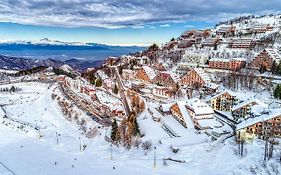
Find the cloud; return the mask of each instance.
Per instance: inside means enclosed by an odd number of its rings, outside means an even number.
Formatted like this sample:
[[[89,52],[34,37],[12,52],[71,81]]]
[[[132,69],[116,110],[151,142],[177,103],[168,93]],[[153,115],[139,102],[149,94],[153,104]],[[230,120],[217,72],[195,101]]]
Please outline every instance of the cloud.
[[[194,28],[196,26],[192,25],[186,25],[183,27],[188,28]]]
[[[168,24],[163,24],[158,27],[166,28],[164,27],[170,27],[170,25]]]
[[[258,0],[187,0],[133,0],[135,1],[127,0],[12,0],[0,0],[0,22],[11,22],[23,24],[46,26],[75,27],[83,27],[87,26],[111,28],[134,27],[142,26],[152,24],[162,24],[193,21],[196,20],[200,20],[216,22],[238,16],[242,14],[252,14],[275,13],[279,13],[281,8],[281,1],[277,0],[266,0],[262,1]]]

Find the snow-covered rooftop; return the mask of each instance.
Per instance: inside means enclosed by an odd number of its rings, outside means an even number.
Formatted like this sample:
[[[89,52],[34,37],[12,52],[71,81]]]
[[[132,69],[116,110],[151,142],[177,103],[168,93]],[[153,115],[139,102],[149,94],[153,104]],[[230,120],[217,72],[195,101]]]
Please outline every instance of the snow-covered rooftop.
[[[193,129],[194,128],[194,124],[192,120],[191,121],[191,117],[188,112],[185,106],[186,102],[187,101],[178,101],[177,104],[182,115],[185,121],[187,126],[189,129]]]
[[[150,80],[155,79],[153,78],[157,75],[156,74],[155,70],[148,66],[142,66],[142,67],[145,72],[149,77]]]
[[[206,74],[202,68],[194,68],[194,72],[195,70],[201,78],[202,78],[205,83],[207,83],[211,81],[210,76],[209,78],[208,74]]]
[[[186,105],[194,111],[195,115],[214,114],[214,112],[212,108],[206,103],[199,99],[195,98],[191,99],[186,101]]]
[[[276,108],[278,109],[273,109],[266,111],[268,113],[265,113],[260,116],[253,118],[251,118],[237,125],[236,130],[239,130],[255,124],[261,122],[263,122],[276,117],[281,116],[281,108]]]
[[[259,100],[257,99],[250,99],[243,101],[243,102],[233,106],[232,110],[233,108],[233,112],[234,111],[242,107],[251,103],[257,103],[259,105],[266,106],[266,104],[265,104]]]

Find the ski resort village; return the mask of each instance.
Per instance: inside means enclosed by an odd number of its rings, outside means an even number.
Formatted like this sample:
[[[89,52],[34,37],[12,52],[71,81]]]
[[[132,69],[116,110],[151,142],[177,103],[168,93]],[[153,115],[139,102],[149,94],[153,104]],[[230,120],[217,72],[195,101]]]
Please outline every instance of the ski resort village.
[[[281,15],[268,15],[259,17],[247,16],[219,23],[215,27],[202,30],[190,30],[162,45],[153,44],[143,51],[119,57],[108,57],[100,67],[90,67],[84,72],[78,71],[68,65],[50,67],[40,66],[22,70],[0,69],[0,174],[26,175],[35,174],[45,175],[58,174],[97,174],[141,174],[226,175],[281,175]]]

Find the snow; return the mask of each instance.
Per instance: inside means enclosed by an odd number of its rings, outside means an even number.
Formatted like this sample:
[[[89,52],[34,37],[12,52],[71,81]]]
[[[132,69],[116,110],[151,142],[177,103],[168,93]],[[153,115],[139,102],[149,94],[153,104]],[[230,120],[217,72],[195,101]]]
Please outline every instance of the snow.
[[[120,147],[112,146],[112,154],[113,160],[110,159],[111,146],[104,140],[104,136],[109,128],[101,128],[99,134],[95,138],[91,139],[86,138],[76,126],[76,125],[65,120],[58,105],[52,100],[50,96],[53,91],[57,91],[56,85],[51,86],[39,83],[19,83],[14,85],[23,89],[23,91],[11,94],[7,93],[1,93],[0,98],[0,103],[13,104],[5,107],[9,115],[23,121],[38,125],[42,127],[40,131],[44,138],[32,137],[18,132],[0,124],[0,136],[1,140],[0,145],[1,150],[0,155],[0,162],[2,163],[16,174],[27,175],[33,174],[48,175],[62,174],[66,175],[83,174],[109,174],[122,174],[126,175],[137,174],[159,174],[163,175],[174,174],[200,175],[211,174],[221,175],[242,174],[251,174],[251,167],[255,167],[260,174],[267,174],[267,170],[262,168],[260,161],[262,157],[264,142],[256,142],[246,145],[247,154],[242,158],[235,154],[238,146],[230,139],[224,143],[218,142],[211,142],[209,138],[204,134],[200,134],[193,129],[186,129],[179,124],[175,119],[170,116],[163,116],[163,121],[177,132],[181,137],[170,138],[166,132],[161,127],[161,123],[153,121],[150,114],[145,111],[138,119],[141,131],[145,131],[145,135],[142,139],[143,141],[150,140],[156,148],[156,168],[153,168],[153,149],[145,153],[141,148],[134,148],[130,150]],[[163,166],[163,158],[170,158],[186,161],[183,163],[178,163],[166,160],[167,166]],[[4,166],[0,165],[0,174],[11,174]],[[88,145],[84,151],[80,152],[80,143],[79,136],[82,140],[83,144]],[[179,152],[176,154],[171,151],[171,146],[179,148]],[[56,132],[60,134],[58,137],[59,144],[56,143]],[[1,116],[3,112],[0,107]]]
[[[169,103],[167,104],[161,104],[161,109],[162,107],[163,112],[169,112],[172,105],[174,105],[174,103]]]
[[[208,73],[207,75],[202,68],[194,68],[194,69],[199,75],[203,80],[206,84],[207,83],[211,81],[209,75],[208,77]]]
[[[122,104],[121,100],[114,96],[101,90],[97,90],[96,93],[97,96],[101,103],[109,107],[110,107],[111,110],[120,110],[124,111],[123,102]]]
[[[237,125],[236,130],[239,130],[247,127],[257,123],[266,121],[273,118],[277,117],[281,115],[281,108],[277,108],[277,109],[266,110],[263,112],[267,112],[266,113],[260,116],[254,117],[255,118],[250,118],[244,121]]]
[[[195,98],[191,99],[186,101],[187,106],[189,106],[194,112],[196,116],[199,115],[197,116],[204,115],[210,115],[214,114],[214,112],[212,108],[206,103],[199,99]]]
[[[154,71],[151,67],[147,66],[143,66],[143,68],[145,72],[148,76],[150,80],[153,80],[155,78],[156,74],[155,69]]]
[[[184,101],[178,101],[177,103],[179,107],[181,113],[185,121],[187,126],[189,129],[193,129],[194,128],[194,124],[192,120],[191,121],[191,117],[188,112],[185,106],[186,102]]]
[[[11,74],[19,72],[15,70],[10,70],[0,69],[0,73],[6,73]]]
[[[204,128],[205,127],[212,127],[210,128],[218,127],[222,127],[223,125],[217,120],[213,118],[209,118],[211,119],[200,119],[196,121],[198,122],[200,126]]]
[[[266,104],[261,101],[257,99],[248,99],[243,102],[239,103],[238,104],[233,106],[232,110],[234,111],[248,104],[253,103],[257,103],[257,105],[264,106],[265,108]],[[255,106],[254,104],[253,106]]]

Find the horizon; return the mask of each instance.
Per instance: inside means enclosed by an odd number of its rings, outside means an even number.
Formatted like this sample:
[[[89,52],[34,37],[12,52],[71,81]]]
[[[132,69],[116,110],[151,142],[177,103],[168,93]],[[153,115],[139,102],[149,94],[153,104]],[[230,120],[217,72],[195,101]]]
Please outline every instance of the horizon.
[[[92,42],[110,45],[125,46],[148,46],[154,43],[159,45],[177,37],[186,30],[212,28],[219,22],[228,20],[236,17],[250,15],[257,15],[280,14],[281,3],[271,0],[264,2],[258,2],[254,0],[250,0],[246,2],[240,0],[236,0],[229,2],[222,1],[206,0],[196,1],[192,0],[184,1],[152,1],[147,2],[113,1],[109,0],[101,2],[99,1],[62,1],[58,2],[53,0],[29,1],[22,1],[12,2],[5,0],[0,3],[0,40],[5,40],[12,41],[19,40],[32,41],[44,38],[66,42],[80,42],[87,43]],[[244,4],[238,7],[233,8],[235,4]],[[170,2],[174,6],[169,6]]]

